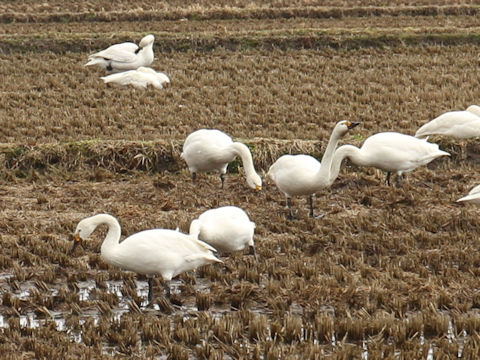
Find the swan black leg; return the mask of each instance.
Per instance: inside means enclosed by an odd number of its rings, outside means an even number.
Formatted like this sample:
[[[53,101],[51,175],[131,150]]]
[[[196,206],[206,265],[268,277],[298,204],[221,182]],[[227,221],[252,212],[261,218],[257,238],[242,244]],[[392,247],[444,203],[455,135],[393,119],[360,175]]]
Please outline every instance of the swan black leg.
[[[390,180],[391,176],[391,172],[387,172],[386,180],[386,184],[389,186],[391,185]]]
[[[287,205],[289,212],[288,220],[295,220],[295,217],[293,213],[292,206],[292,202],[291,197],[287,196],[286,201],[287,199]]]
[[[309,212],[310,217],[317,219],[324,217],[324,214],[315,216],[314,213],[314,194],[311,194],[309,198],[310,210],[310,214]]]
[[[255,260],[259,261],[258,260],[258,259],[255,247],[254,245],[250,245],[249,248],[249,254],[254,256]]]
[[[149,303],[152,302],[153,298],[153,279],[154,278],[150,277],[148,279],[148,284],[149,288],[148,293],[148,299]]]
[[[395,185],[397,188],[402,186],[403,182],[403,175],[401,174],[397,174],[397,175],[395,179]]]
[[[224,185],[226,176],[223,172],[220,176],[222,186],[221,184],[221,188],[224,189]]]
[[[170,281],[164,281],[164,285],[165,293],[167,298],[170,298],[171,294],[170,285]]]
[[[192,175],[192,182],[195,183],[196,181],[197,176],[196,172],[193,172]]]

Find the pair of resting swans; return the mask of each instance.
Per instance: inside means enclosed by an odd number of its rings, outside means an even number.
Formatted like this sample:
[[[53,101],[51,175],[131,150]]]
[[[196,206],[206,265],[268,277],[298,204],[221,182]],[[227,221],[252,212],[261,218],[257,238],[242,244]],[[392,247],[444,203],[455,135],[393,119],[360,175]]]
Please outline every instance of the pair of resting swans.
[[[337,148],[338,142],[347,132],[358,124],[347,121],[340,121],[335,127],[330,138],[321,163],[309,155],[285,155],[281,157],[270,167],[267,176],[271,178],[286,197],[289,210],[289,218],[293,219],[294,215],[291,206],[291,196],[309,196],[310,210],[310,216],[314,217],[313,195],[320,190],[330,187],[338,176],[343,159],[347,158],[355,164],[361,166],[371,166],[389,172],[396,172],[400,177],[403,172],[411,171],[420,166],[427,164],[435,158],[449,154],[438,149],[438,145],[407,135],[394,132],[384,132],[373,135],[365,140],[361,148],[351,145],[344,145]]]
[[[181,273],[195,269],[200,266],[222,261],[213,254],[218,250],[222,252],[231,252],[243,250],[246,246],[250,247],[251,254],[256,255],[253,238],[255,223],[251,222],[245,211],[235,206],[225,206],[219,208],[207,210],[196,219],[191,222],[189,235],[174,230],[162,229],[154,229],[142,231],[134,234],[120,242],[121,234],[121,228],[117,219],[109,214],[100,214],[83,219],[78,224],[75,231],[75,238],[72,251],[92,234],[97,227],[104,224],[108,226],[108,231],[101,247],[101,256],[109,264],[147,276],[148,280],[148,302],[153,301],[153,276],[160,275],[164,279],[167,296],[170,296],[169,280]]]
[[[135,70],[140,67],[144,67],[150,65],[154,59],[153,47],[154,39],[154,35],[150,34],[142,38],[138,46],[137,44],[131,42],[127,42],[113,45],[104,50],[91,55],[88,58],[89,61],[84,66],[90,66],[97,65],[104,69],[115,72],[131,70]]]

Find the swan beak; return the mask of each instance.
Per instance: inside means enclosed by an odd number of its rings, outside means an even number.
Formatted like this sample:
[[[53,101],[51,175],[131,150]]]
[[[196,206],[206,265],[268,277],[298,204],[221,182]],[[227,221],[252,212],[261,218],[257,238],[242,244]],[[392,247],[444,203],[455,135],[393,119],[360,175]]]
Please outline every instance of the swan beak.
[[[70,252],[72,254],[75,250],[78,245],[84,246],[82,244],[82,239],[78,233],[76,233],[75,236],[74,243],[72,248]]]
[[[261,191],[262,190],[262,186],[260,185],[256,185],[256,189],[257,191]]]
[[[347,125],[348,129],[352,129],[360,124],[360,122],[348,122]]]

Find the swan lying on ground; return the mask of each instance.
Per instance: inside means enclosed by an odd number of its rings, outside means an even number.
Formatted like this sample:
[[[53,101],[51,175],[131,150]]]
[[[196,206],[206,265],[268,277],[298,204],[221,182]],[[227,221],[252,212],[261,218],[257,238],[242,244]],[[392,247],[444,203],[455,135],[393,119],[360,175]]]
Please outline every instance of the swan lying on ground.
[[[338,148],[336,152],[339,156],[348,158],[355,164],[361,166],[371,166],[388,172],[386,181],[390,186],[390,172],[397,172],[397,184],[400,180],[403,173],[412,171],[418,167],[425,165],[438,157],[451,155],[447,152],[440,150],[437,144],[430,143],[425,140],[419,139],[412,136],[394,132],[383,132],[372,135],[365,140],[361,148],[351,145],[344,145]]]
[[[256,257],[253,237],[254,235],[255,223],[251,222],[245,211],[238,207],[234,206],[226,206],[208,210],[203,213],[196,219],[191,222],[190,229],[190,234],[211,245],[220,252],[231,252],[243,250],[248,245],[250,248],[250,253]]]
[[[289,219],[295,219],[291,205],[291,196],[309,196],[310,210],[310,216],[314,217],[314,210],[313,195],[320,190],[326,188],[330,187],[338,175],[343,158],[337,157],[335,151],[339,140],[351,129],[360,124],[344,120],[337,123],[331,134],[328,144],[322,159],[321,163],[313,157],[308,155],[283,155],[270,167],[267,176],[274,181],[280,191],[285,194],[289,211]]]
[[[470,138],[480,136],[480,106],[475,105],[471,105],[464,111],[451,111],[443,114],[425,124],[417,130],[415,137],[420,138],[425,138],[431,135],[447,135],[462,139]]]
[[[76,227],[74,244],[71,252],[92,234],[98,226],[104,224],[108,226],[108,232],[101,246],[101,256],[109,264],[147,276],[149,288],[148,297],[150,303],[153,299],[153,277],[160,274],[166,283],[167,296],[170,296],[169,280],[181,273],[195,269],[200,266],[221,261],[212,254],[216,250],[206,243],[193,237],[174,230],[162,229],[155,229],[142,231],[129,236],[120,243],[121,231],[120,225],[116,218],[107,214],[99,214],[81,220]]]
[[[262,180],[255,170],[251,153],[248,147],[242,143],[238,142],[233,142],[231,137],[221,131],[214,129],[201,129],[190,134],[185,140],[181,157],[185,160],[192,175],[192,180],[195,181],[197,172],[208,172],[212,171],[219,172],[223,189],[228,164],[234,160],[237,156],[241,157],[246,176],[247,183],[249,187],[257,190],[261,190],[262,184]]]
[[[97,65],[104,69],[116,72],[130,70],[134,70],[142,66],[148,66],[153,62],[154,58],[153,48],[154,36],[150,34],[141,39],[139,46],[130,42],[112,45],[106,49],[91,55],[88,58],[89,60],[85,66]]]
[[[157,72],[151,68],[145,67],[140,67],[137,69],[108,75],[100,78],[106,83],[113,83],[125,86],[131,85],[137,88],[146,88],[150,85],[156,88],[161,89],[165,86],[171,82],[167,75],[161,72]]]
[[[480,185],[478,185],[471,190],[468,195],[461,198],[456,201],[458,202],[466,202],[471,203],[475,205],[480,206]]]

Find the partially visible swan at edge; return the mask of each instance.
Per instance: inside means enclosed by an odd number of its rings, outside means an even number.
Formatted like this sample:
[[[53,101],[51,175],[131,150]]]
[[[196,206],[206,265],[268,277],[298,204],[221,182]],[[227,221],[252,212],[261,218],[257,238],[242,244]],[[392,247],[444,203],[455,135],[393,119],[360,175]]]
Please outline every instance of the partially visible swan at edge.
[[[436,158],[442,156],[451,155],[447,152],[440,150],[437,144],[430,143],[425,140],[419,139],[412,136],[394,132],[383,132],[372,135],[365,140],[361,148],[351,145],[344,145],[339,147],[336,152],[339,156],[348,158],[355,164],[361,166],[371,166],[388,172],[386,181],[390,186],[390,172],[397,172],[397,183],[401,179],[402,173],[411,171],[419,167],[427,164]]]
[[[161,89],[165,86],[170,83],[169,77],[165,74],[161,72],[157,72],[151,68],[145,67],[140,67],[137,69],[108,75],[100,78],[106,83],[113,83],[125,86],[127,85],[131,85],[137,88],[146,88],[150,85],[156,88]]]
[[[475,205],[480,206],[480,185],[478,185],[472,189],[467,196],[465,196],[457,200],[457,202],[466,202],[471,203]]]
[[[153,276],[160,275],[167,283],[165,287],[168,297],[170,294],[169,281],[179,274],[196,268],[203,265],[222,261],[215,257],[213,253],[215,249],[206,243],[193,237],[174,230],[162,229],[154,229],[138,232],[128,237],[119,243],[121,235],[121,227],[116,218],[108,214],[99,214],[81,220],[78,224],[75,231],[75,238],[72,252],[100,225],[104,224],[108,226],[108,232],[101,246],[101,256],[109,264],[147,276],[149,288],[148,297],[150,303],[153,299]]]
[[[119,71],[134,70],[142,66],[148,66],[153,62],[154,58],[153,47],[154,35],[149,34],[142,38],[138,46],[131,42],[127,42],[113,45],[104,50],[91,55],[88,58],[89,60],[85,66],[97,65],[104,69],[111,71]]]
[[[192,175],[192,180],[195,181],[197,172],[208,172],[212,171],[219,172],[223,189],[228,164],[234,160],[238,155],[241,158],[245,172],[248,186],[253,189],[261,190],[262,184],[262,180],[255,170],[251,153],[249,149],[245,144],[238,142],[233,142],[231,137],[221,131],[214,129],[200,129],[188,135],[184,143],[181,157],[185,160]]]
[[[447,135],[462,139],[470,138],[480,136],[480,106],[472,105],[463,111],[452,111],[444,113],[420,127],[416,132],[415,137],[420,138],[425,138],[431,135]]]
[[[273,180],[281,192],[285,194],[289,211],[289,219],[295,219],[291,205],[291,196],[299,196],[308,195],[310,204],[310,216],[315,218],[314,213],[313,195],[320,190],[331,186],[338,175],[343,158],[336,157],[334,154],[339,140],[351,129],[360,123],[344,120],[337,123],[333,130],[323,157],[321,163],[313,157],[309,155],[283,155],[270,167],[267,176]]]
[[[250,220],[246,212],[241,208],[234,206],[226,206],[208,210],[203,213],[196,219],[191,222],[190,229],[190,234],[211,245],[220,252],[230,252],[242,250],[248,245],[250,249],[250,253],[257,258],[253,239],[255,226],[255,223]]]

